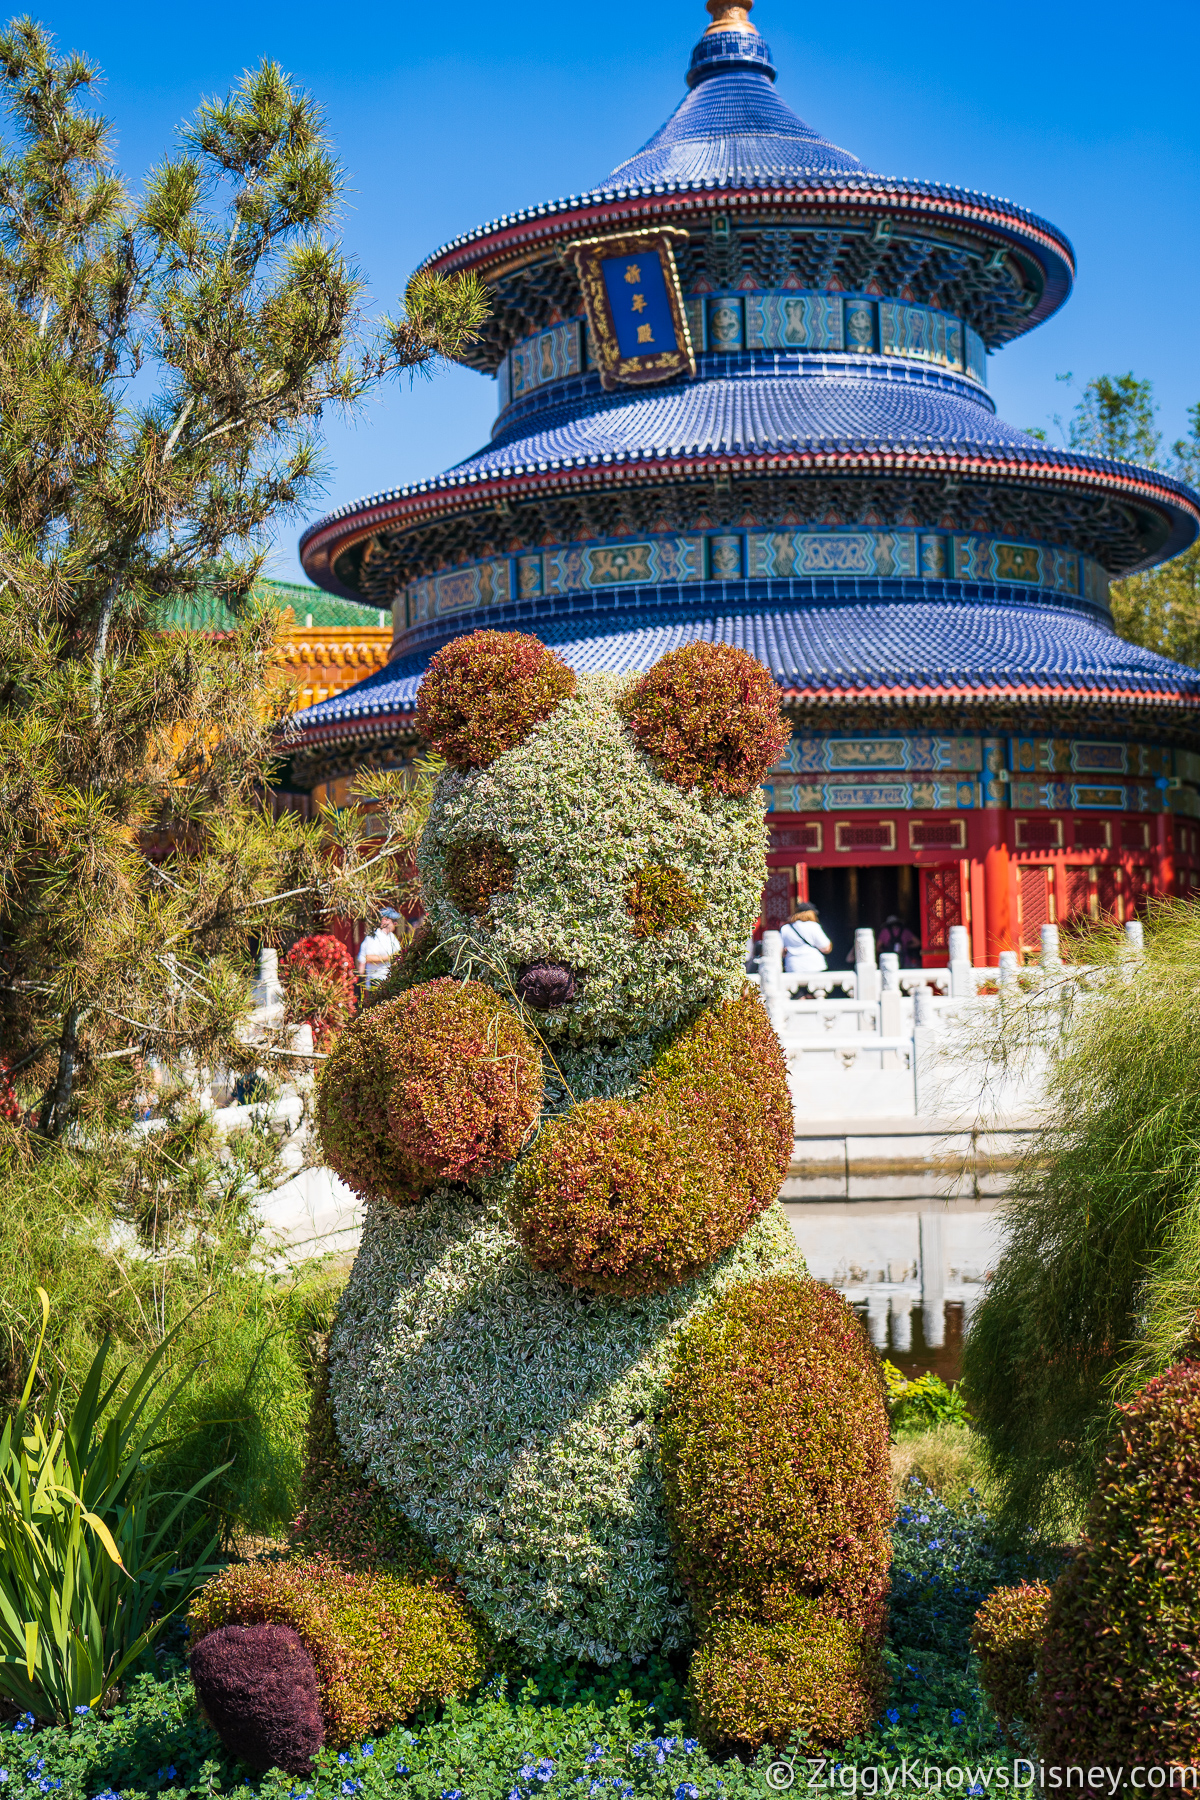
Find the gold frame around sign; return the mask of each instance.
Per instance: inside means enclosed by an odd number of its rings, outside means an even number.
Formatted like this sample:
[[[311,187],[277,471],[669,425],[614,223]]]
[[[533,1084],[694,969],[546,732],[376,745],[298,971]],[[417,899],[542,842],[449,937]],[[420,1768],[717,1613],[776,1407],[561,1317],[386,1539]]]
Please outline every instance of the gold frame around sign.
[[[563,255],[575,260],[602,387],[609,392],[620,386],[659,382],[681,373],[695,377],[696,361],[672,246],[673,241],[687,242],[690,234],[679,228],[661,227],[654,230],[576,240],[564,247]],[[625,358],[620,352],[615,323],[599,263],[609,256],[657,254],[663,270],[667,295],[678,348],[651,357]]]

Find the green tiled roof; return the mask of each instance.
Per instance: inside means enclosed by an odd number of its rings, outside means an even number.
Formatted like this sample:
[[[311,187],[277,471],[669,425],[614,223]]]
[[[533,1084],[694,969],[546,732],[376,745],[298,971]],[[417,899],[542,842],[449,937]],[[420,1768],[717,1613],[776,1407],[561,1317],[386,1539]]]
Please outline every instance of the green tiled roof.
[[[389,613],[363,604],[332,596],[314,586],[261,579],[255,591],[260,597],[281,609],[292,608],[297,625],[304,627],[310,619],[315,627],[373,629],[389,626]],[[208,631],[234,630],[237,620],[225,603],[209,593],[202,593],[192,598],[174,600],[167,605],[160,616],[164,627]]]

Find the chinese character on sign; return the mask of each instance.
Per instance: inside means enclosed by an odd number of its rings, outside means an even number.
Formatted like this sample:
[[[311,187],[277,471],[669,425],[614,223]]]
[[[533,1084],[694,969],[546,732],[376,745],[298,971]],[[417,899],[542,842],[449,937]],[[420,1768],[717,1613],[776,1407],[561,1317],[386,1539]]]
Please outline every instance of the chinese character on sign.
[[[634,312],[641,312],[645,310],[647,304],[645,295],[640,292],[633,295],[631,301],[631,305]]]
[[[625,272],[625,281],[632,285],[639,285],[641,281],[641,275],[639,263],[631,263],[627,265]]]
[[[649,343],[653,342],[653,334],[650,324],[643,324],[638,326],[637,331],[637,341],[640,343]]]

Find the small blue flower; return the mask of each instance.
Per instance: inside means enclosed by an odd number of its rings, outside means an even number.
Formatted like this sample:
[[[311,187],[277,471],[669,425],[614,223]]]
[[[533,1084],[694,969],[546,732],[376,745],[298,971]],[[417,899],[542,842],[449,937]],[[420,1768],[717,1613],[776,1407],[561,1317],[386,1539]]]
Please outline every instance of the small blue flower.
[[[886,1714],[887,1721],[893,1725],[898,1724],[900,1716],[899,1711],[895,1709],[889,1709]]]
[[[349,1765],[352,1760],[351,1752],[345,1751],[338,1754],[338,1761],[339,1765],[344,1766]]]
[[[26,1732],[32,1728],[35,1722],[33,1713],[26,1712],[19,1717],[13,1728],[14,1732],[18,1734]]]
[[[398,1762],[396,1765],[396,1775],[406,1775],[410,1772],[408,1766],[402,1762]]]
[[[693,1754],[699,1747],[698,1740],[693,1738],[684,1738],[682,1747],[685,1754]]]
[[[951,1712],[951,1722],[955,1725],[960,1725],[964,1723],[966,1717],[965,1713],[962,1709],[956,1708]]]
[[[74,1716],[78,1717],[88,1715],[91,1711],[91,1705],[86,1703],[75,1706],[74,1711]]]
[[[0,1767],[0,1784],[7,1782],[9,1778],[9,1770],[5,1767]]]
[[[685,1781],[679,1784],[675,1791],[674,1800],[699,1800],[699,1789],[693,1782]]]
[[[591,1765],[601,1760],[605,1753],[604,1747],[597,1743],[591,1746],[584,1759],[586,1765]]]
[[[632,1755],[639,1757],[643,1757],[649,1754],[649,1748],[644,1744],[639,1743],[632,1746]]]
[[[534,1778],[543,1783],[548,1782],[552,1777],[555,1771],[556,1763],[554,1759],[544,1756],[535,1767],[533,1771]]]
[[[982,1784],[975,1782],[967,1791],[968,1795],[975,1796],[983,1795],[984,1791]]]
[[[910,1706],[910,1714],[915,1715],[919,1713],[919,1705],[915,1703]]]
[[[366,1757],[372,1757],[375,1753],[375,1746],[372,1742],[361,1745],[361,1754]]]
[[[359,1792],[362,1788],[362,1784],[361,1780],[346,1780],[341,1785],[341,1793],[345,1800],[351,1800],[351,1797]]]
[[[451,1790],[442,1790],[441,1796],[441,1800],[462,1800],[462,1791],[458,1788]]]

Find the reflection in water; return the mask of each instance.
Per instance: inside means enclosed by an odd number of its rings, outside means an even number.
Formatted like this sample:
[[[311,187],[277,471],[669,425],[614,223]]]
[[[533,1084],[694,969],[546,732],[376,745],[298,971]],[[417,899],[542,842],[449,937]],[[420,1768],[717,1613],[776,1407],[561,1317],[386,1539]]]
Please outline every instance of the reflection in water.
[[[926,1346],[921,1308],[919,1304],[913,1307],[911,1314],[911,1347],[905,1351],[892,1347],[882,1352],[907,1378],[914,1378],[926,1372],[934,1372],[949,1384],[960,1379],[966,1309],[962,1302],[949,1302],[944,1305],[944,1344],[939,1347]],[[855,1305],[855,1310],[869,1329],[867,1302],[863,1301]],[[895,1345],[896,1335],[894,1331],[891,1344]]]

